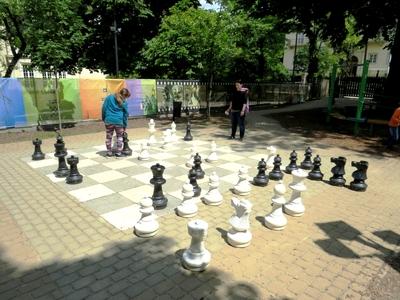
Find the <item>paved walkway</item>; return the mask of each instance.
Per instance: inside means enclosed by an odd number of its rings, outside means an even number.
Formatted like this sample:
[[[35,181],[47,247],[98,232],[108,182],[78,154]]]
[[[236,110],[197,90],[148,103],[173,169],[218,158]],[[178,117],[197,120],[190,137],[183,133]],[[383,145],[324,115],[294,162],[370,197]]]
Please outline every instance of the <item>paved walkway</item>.
[[[305,181],[308,189],[303,196],[306,208],[304,216],[297,218],[288,217],[288,225],[281,233],[264,228],[260,220],[270,210],[273,182],[266,188],[254,187],[248,199],[254,204],[251,219],[253,239],[249,247],[242,249],[233,248],[225,242],[226,231],[230,228],[228,220],[233,212],[230,202],[231,192],[224,193],[224,203],[219,207],[202,207],[197,217],[210,223],[206,246],[212,254],[211,264],[204,273],[191,273],[181,267],[180,260],[183,251],[190,243],[186,225],[188,220],[170,214],[159,218],[160,230],[157,236],[149,239],[138,238],[129,231],[119,231],[27,165],[21,158],[32,154],[33,147],[30,141],[0,145],[0,299],[244,299],[367,299],[366,289],[373,278],[382,272],[390,255],[399,251],[400,231],[398,212],[400,208],[400,159],[376,156],[325,144],[320,140],[313,140],[289,133],[262,112],[253,111],[245,144],[226,140],[227,124],[221,128],[212,120],[193,129],[193,136],[205,139],[212,137],[238,151],[252,149],[257,153],[272,144],[279,148],[285,164],[291,149],[304,149],[308,144],[324,159],[322,167],[326,180],[331,176],[329,157],[346,156],[348,162],[346,178],[350,182],[352,169],[349,164],[352,160],[367,160],[370,165],[368,172],[368,191],[360,194],[345,188],[335,188],[323,182]],[[101,144],[104,138],[104,132],[64,138],[70,150]],[[147,128],[128,129],[130,140],[147,136]],[[43,151],[52,152],[53,138],[44,143]],[[285,175],[284,181],[287,185],[292,179]],[[184,124],[178,124],[178,129],[183,130]]]

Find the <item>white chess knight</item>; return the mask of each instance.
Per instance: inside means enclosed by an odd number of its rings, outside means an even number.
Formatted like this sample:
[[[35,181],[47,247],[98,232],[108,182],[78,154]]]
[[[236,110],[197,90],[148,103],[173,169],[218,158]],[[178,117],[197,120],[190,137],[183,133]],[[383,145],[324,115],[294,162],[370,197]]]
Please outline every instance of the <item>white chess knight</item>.
[[[148,151],[148,147],[147,142],[146,144],[145,142],[141,144],[141,147],[140,152],[138,156],[138,159],[141,160],[148,160],[150,159],[150,155]]]
[[[218,189],[220,183],[219,182],[219,178],[215,171],[210,175],[209,180],[209,190],[206,195],[204,195],[203,199],[202,199],[205,204],[209,205],[216,206],[221,204],[223,200],[223,197]]]
[[[170,128],[171,135],[170,139],[172,142],[176,142],[178,139],[177,135],[176,134],[176,125],[174,121],[171,124],[171,130]]]
[[[149,128],[148,131],[150,135],[147,143],[149,146],[157,143],[157,141],[155,135],[156,130],[155,127],[155,123],[153,119],[150,119],[149,123],[148,124]]]
[[[243,166],[242,165],[239,169],[238,175],[239,179],[237,184],[233,187],[233,192],[238,195],[243,196],[247,195],[249,194],[251,190],[251,186],[249,180],[247,167]]]
[[[193,198],[194,193],[193,188],[193,186],[191,185],[189,180],[187,180],[183,186],[182,189],[183,202],[177,207],[177,213],[179,216],[188,218],[196,215],[198,211],[198,207]]]
[[[154,208],[152,204],[152,199],[147,197],[141,200],[140,204],[141,206],[139,210],[142,214],[141,219],[135,224],[134,229],[135,234],[140,237],[149,237],[153,236],[157,234],[159,228],[159,224],[157,220],[156,221],[157,216],[153,214],[154,210]]]
[[[231,201],[231,205],[235,208],[235,214],[230,218],[229,222],[232,227],[227,234],[228,242],[231,246],[236,247],[243,248],[241,247],[246,247],[250,244],[252,237],[250,230],[249,215],[252,209],[252,205],[250,201],[246,200],[240,200],[234,197],[233,197]]]
[[[196,151],[195,147],[192,147],[191,150],[191,152],[190,156],[187,161],[185,165],[187,166],[185,167],[191,168],[193,167],[194,157],[196,155]]]
[[[211,151],[209,155],[206,159],[206,161],[210,163],[215,162],[217,162],[218,161],[217,148],[215,141],[212,141],[211,144]]]
[[[284,205],[284,212],[292,216],[301,216],[305,213],[305,208],[301,197],[301,193],[307,190],[306,186],[304,185],[304,181],[308,174],[305,170],[301,169],[296,170],[292,171],[293,181],[289,184],[289,188],[292,189],[292,193],[288,203]]]
[[[269,146],[266,148],[268,152],[267,154],[266,165],[266,171],[269,172],[273,169],[274,165],[274,159],[276,155],[277,151],[276,147],[274,146]]]
[[[211,258],[210,252],[206,249],[204,245],[204,241],[207,235],[208,225],[205,221],[201,220],[193,220],[188,222],[188,232],[191,237],[191,243],[189,248],[185,250],[182,256],[182,263],[184,267],[192,271],[202,271],[206,269],[210,262]]]
[[[167,129],[163,131],[163,145],[161,146],[163,149],[167,149],[170,148],[171,144],[171,130],[169,129]]]
[[[287,223],[287,219],[283,213],[282,207],[286,202],[284,195],[286,192],[285,184],[284,186],[282,179],[274,186],[274,194],[271,200],[272,202],[272,210],[269,214],[265,216],[264,221],[265,226],[273,230],[282,230],[286,227]]]

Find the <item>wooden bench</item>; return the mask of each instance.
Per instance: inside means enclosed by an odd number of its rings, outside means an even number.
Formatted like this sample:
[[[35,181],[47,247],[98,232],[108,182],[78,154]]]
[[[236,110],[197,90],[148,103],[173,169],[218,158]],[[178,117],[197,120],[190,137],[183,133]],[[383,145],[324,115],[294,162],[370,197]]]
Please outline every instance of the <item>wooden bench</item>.
[[[376,119],[367,119],[367,124],[369,124],[369,134],[372,135],[373,131],[374,125],[383,125],[388,126],[388,120]]]

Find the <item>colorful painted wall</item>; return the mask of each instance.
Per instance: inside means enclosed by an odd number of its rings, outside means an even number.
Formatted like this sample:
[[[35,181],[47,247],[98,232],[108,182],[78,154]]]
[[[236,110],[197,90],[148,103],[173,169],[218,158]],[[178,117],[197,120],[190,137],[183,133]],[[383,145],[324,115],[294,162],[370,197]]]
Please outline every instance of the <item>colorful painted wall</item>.
[[[59,106],[62,123],[76,122],[84,120],[97,120],[101,119],[101,108],[103,100],[106,96],[119,90],[124,87],[128,88],[131,92],[131,96],[128,100],[128,108],[130,116],[141,116],[157,114],[156,80],[136,79],[123,80],[119,79],[59,79],[57,89],[55,79],[30,79],[0,78],[0,128],[8,128],[48,124],[57,124],[59,116],[58,111]],[[56,89],[58,93],[58,101],[57,103]]]

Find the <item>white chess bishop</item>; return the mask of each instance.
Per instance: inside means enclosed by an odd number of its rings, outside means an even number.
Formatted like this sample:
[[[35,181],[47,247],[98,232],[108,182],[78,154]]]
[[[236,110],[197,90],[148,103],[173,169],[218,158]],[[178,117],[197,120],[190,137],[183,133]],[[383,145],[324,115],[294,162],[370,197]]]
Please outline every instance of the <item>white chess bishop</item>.
[[[294,216],[301,216],[305,213],[305,208],[302,200],[301,193],[307,190],[306,186],[304,185],[304,181],[308,175],[306,171],[302,169],[298,169],[293,171],[292,170],[293,179],[292,183],[289,184],[289,188],[292,189],[292,193],[288,203],[284,205],[284,212],[289,215]]]
[[[153,236],[157,234],[159,228],[159,224],[157,220],[156,221],[157,216],[153,214],[154,210],[153,204],[151,198],[146,197],[141,200],[140,204],[141,206],[139,210],[142,214],[141,219],[135,224],[134,229],[135,234],[140,237],[149,237]]]
[[[211,255],[209,251],[205,248],[204,241],[207,235],[208,225],[205,221],[201,220],[193,220],[188,222],[188,232],[191,237],[191,243],[189,248],[185,250],[182,256],[182,263],[185,268],[194,271],[202,271],[206,269],[209,264],[211,260]]]
[[[238,175],[239,179],[237,184],[233,187],[233,192],[238,195],[243,196],[245,196],[249,194],[251,190],[251,187],[248,176],[248,171],[247,167],[243,166],[241,166],[239,170]]]
[[[276,147],[274,146],[269,146],[265,149],[267,149],[267,151],[266,168],[267,166],[266,171],[269,172],[273,169],[274,165],[274,159],[276,155],[277,151]]]
[[[156,130],[155,127],[155,123],[153,119],[150,119],[149,123],[148,124],[149,128],[148,130],[149,134],[149,138],[147,144],[150,146],[156,144],[157,142],[155,135]]]
[[[147,142],[146,144],[145,142],[141,144],[141,148],[138,158],[140,160],[148,160],[150,159],[150,155],[148,151],[148,147]]]
[[[234,197],[233,197],[231,201],[231,205],[235,208],[235,214],[230,218],[229,222],[232,227],[227,233],[228,243],[232,246],[241,248],[246,247],[250,244],[252,237],[250,230],[249,215],[252,209],[252,205],[250,201],[246,200],[240,200]]]
[[[223,200],[223,197],[220,192],[218,188],[220,183],[219,182],[219,178],[215,171],[210,175],[209,180],[209,190],[206,195],[202,199],[204,203],[208,205],[217,206],[221,204]]]
[[[216,162],[218,161],[217,148],[215,141],[212,141],[210,147],[211,145],[211,151],[209,155],[206,159],[207,162],[211,163]]]
[[[187,180],[183,186],[182,189],[183,202],[177,207],[177,213],[179,216],[187,218],[192,217],[196,215],[198,211],[198,207],[193,198],[194,193],[193,188],[193,186],[191,185],[189,180]]]
[[[195,147],[193,147],[191,148],[191,152],[190,156],[187,161],[185,165],[187,166],[185,167],[192,168],[193,166],[194,156],[196,155],[196,151]]]
[[[267,228],[274,230],[282,230],[286,227],[287,223],[287,219],[283,213],[282,207],[286,202],[284,195],[286,191],[285,185],[281,179],[274,187],[274,194],[271,200],[272,202],[272,210],[264,219],[264,223]]]

